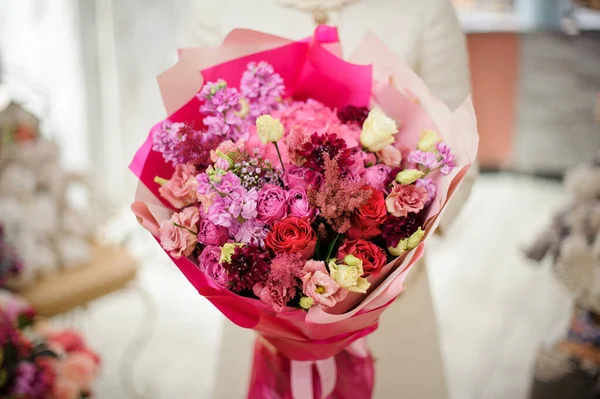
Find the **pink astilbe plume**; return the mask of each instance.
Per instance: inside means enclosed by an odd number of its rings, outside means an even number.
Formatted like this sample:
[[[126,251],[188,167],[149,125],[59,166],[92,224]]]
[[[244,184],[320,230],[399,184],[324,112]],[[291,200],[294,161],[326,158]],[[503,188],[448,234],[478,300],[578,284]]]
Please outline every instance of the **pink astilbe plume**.
[[[300,278],[303,274],[302,270],[304,266],[305,260],[300,254],[287,254],[283,253],[276,256],[271,263],[271,271],[266,281],[255,284],[252,291],[260,298],[262,302],[271,306],[276,311],[281,311],[289,301],[290,301],[297,295],[301,282]]]
[[[309,187],[307,194],[311,204],[319,209],[319,215],[327,221],[334,231],[343,234],[350,228],[351,224],[350,219],[355,210],[359,208],[368,201],[371,195],[371,190],[360,190],[364,185],[363,180],[355,181],[351,179],[342,177],[338,164],[337,159],[331,159],[328,154],[324,154],[324,176],[323,183],[318,190]]]

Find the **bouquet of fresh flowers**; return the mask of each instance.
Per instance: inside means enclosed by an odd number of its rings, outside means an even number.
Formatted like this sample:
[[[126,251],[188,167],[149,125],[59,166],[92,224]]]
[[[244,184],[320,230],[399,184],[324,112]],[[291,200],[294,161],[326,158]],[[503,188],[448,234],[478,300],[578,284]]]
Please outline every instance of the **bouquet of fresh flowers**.
[[[34,323],[35,312],[28,304],[18,297],[6,291],[0,291],[0,397],[12,399],[79,399],[91,396],[91,386],[96,374],[100,360],[96,354],[87,348],[82,338],[75,332],[67,330],[61,331],[54,331],[41,322]]]
[[[336,29],[321,26],[311,39],[296,42],[252,31],[234,30],[220,47],[180,50],[180,63],[159,78],[169,117],[153,127],[145,144],[139,150],[130,167],[141,181],[133,209],[139,220],[155,237],[192,284],[235,324],[257,330],[260,335],[249,397],[326,397],[335,390],[339,397],[342,378],[335,378],[335,370],[362,359],[363,390],[352,393],[362,398],[370,396],[372,385],[372,362],[361,339],[376,329],[379,315],[401,292],[406,274],[423,252],[423,240],[435,230],[442,210],[474,160],[477,144],[475,120],[470,100],[453,114],[430,93],[420,80],[373,37],[367,37],[353,58],[354,64],[341,59]],[[317,366],[319,378],[312,382],[312,364]],[[267,362],[270,366],[256,373]]]

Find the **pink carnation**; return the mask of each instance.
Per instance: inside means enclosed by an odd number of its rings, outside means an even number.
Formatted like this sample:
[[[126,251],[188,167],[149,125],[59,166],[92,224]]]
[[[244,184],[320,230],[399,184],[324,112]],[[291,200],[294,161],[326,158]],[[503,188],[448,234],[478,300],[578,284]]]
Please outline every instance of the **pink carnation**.
[[[313,299],[316,304],[322,307],[332,307],[338,302],[344,300],[348,292],[339,285],[329,274],[326,269],[324,262],[320,261],[309,260],[305,264],[303,270],[304,274],[301,278],[303,285],[303,294]]]
[[[200,219],[199,210],[195,207],[189,207],[178,213],[174,213],[169,220],[161,222],[159,231],[161,244],[166,251],[168,251],[173,258],[177,258],[186,257],[192,254],[196,246],[198,229],[198,223]]]
[[[385,200],[387,211],[392,215],[398,217],[406,217],[410,213],[417,213],[423,209],[429,198],[427,188],[415,185],[403,185],[394,183],[394,185],[390,193]]]
[[[198,201],[197,192],[196,168],[192,165],[188,164],[177,164],[172,178],[162,185],[159,189],[160,195],[172,204],[175,208],[179,209],[192,204]]]

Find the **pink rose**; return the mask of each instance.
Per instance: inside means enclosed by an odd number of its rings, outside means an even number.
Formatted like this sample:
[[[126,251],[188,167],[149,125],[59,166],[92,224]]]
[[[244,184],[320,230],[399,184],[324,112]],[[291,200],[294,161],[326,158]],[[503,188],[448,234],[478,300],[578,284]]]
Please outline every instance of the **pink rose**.
[[[198,229],[197,225],[200,219],[200,215],[198,209],[192,206],[184,209],[178,213],[174,213],[169,220],[164,220],[160,225],[160,241],[163,248],[169,252],[172,257],[176,258],[186,257],[192,254],[196,246]]]
[[[423,186],[411,185],[403,185],[394,183],[392,190],[385,200],[387,211],[392,215],[398,217],[406,217],[410,213],[417,213],[423,209],[429,198],[428,190]]]
[[[304,274],[301,278],[303,285],[303,294],[313,299],[315,303],[321,307],[332,307],[338,302],[344,300],[347,295],[347,290],[343,289],[329,274],[326,269],[325,262],[310,260],[306,262],[303,270]]]
[[[285,181],[288,189],[301,189],[306,190],[310,186],[315,187],[315,188],[320,186],[322,181],[322,175],[317,172],[307,168],[299,166],[287,166],[286,169]]]
[[[393,169],[391,167],[384,164],[377,164],[366,169],[366,170],[363,176],[367,185],[382,191],[387,192],[386,184],[389,180],[389,175]]]
[[[175,208],[180,209],[192,204],[198,201],[197,192],[197,182],[196,177],[197,171],[193,165],[185,164],[179,164],[175,166],[175,171],[171,179],[165,182],[159,189],[160,195],[172,204]]]
[[[272,224],[276,221],[283,219],[287,216],[287,192],[280,187],[275,185],[264,185],[258,193],[258,199],[256,207],[257,215],[257,219],[267,224]]]
[[[197,238],[200,243],[207,245],[211,245],[220,246],[226,243],[229,238],[229,234],[228,229],[222,226],[218,226],[213,223],[207,219],[202,219],[199,225],[198,234]]]
[[[383,163],[389,166],[396,167],[400,166],[403,158],[402,152],[392,145],[388,145],[378,152],[379,157]]]
[[[219,263],[221,254],[221,248],[217,246],[207,245],[203,250],[198,259],[199,264],[199,268],[216,282],[224,287],[228,281],[226,272],[223,268],[221,264]]]
[[[315,214],[315,208],[310,206],[309,202],[307,198],[306,191],[302,189],[291,189],[288,193],[287,201],[289,208],[289,215],[291,216],[312,218]]]
[[[59,367],[60,375],[70,380],[79,386],[81,390],[88,390],[90,389],[96,374],[97,366],[93,358],[83,353],[75,352],[69,354],[65,360],[61,363],[59,363]]]

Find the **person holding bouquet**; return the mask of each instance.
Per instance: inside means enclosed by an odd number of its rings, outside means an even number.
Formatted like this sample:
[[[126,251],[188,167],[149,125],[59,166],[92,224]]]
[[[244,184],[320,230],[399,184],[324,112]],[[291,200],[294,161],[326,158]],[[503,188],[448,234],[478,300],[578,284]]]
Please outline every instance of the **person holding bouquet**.
[[[186,30],[182,46],[216,45],[233,28],[245,27],[281,36],[298,38],[307,37],[316,25],[326,24],[338,27],[346,53],[351,52],[366,31],[372,31],[417,72],[431,90],[453,110],[470,94],[470,79],[465,40],[450,0],[429,0],[423,1],[401,0],[271,0],[247,1],[225,0],[211,2],[196,0],[190,13],[189,25]],[[379,330],[368,339],[374,350],[374,355],[380,364],[395,366],[378,368],[374,397],[388,397],[397,388],[402,386],[402,395],[409,398],[442,399],[448,396],[434,306],[431,296],[425,262],[421,261],[406,282],[406,293],[402,294],[381,322]],[[221,397],[238,397],[246,390],[245,381],[228,377],[248,374],[244,362],[234,361],[241,351],[247,351],[253,335],[228,323],[224,327],[222,361],[217,384]],[[478,168],[473,167],[446,211],[439,228],[442,233],[448,229],[468,196]]]

